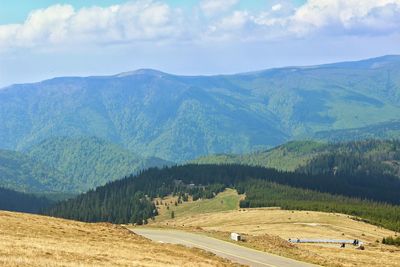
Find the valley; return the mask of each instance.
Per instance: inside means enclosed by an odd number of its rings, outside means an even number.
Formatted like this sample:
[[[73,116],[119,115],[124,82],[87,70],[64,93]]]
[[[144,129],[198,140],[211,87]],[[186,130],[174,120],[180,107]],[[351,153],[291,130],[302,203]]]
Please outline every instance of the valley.
[[[4,264],[11,266],[46,266],[55,258],[60,259],[60,266],[76,266],[78,262],[84,266],[117,266],[136,265],[136,261],[145,266],[184,266],[190,263],[196,266],[228,266],[239,263],[256,266],[260,263],[276,266],[292,266],[291,260],[300,260],[299,267],[308,263],[326,266],[377,266],[382,263],[386,266],[398,266],[400,249],[396,246],[381,244],[384,238],[397,237],[400,230],[400,210],[397,195],[400,185],[397,167],[399,145],[397,141],[366,140],[362,141],[333,144],[309,141],[290,142],[272,149],[243,155],[212,155],[181,165],[149,168],[64,200],[53,202],[37,196],[9,190],[0,191],[0,204],[3,209],[43,214],[51,217],[6,212],[0,213],[0,224],[2,228],[4,247],[10,246],[10,240],[19,240],[11,250],[4,250]],[[121,161],[113,161],[121,153],[122,165],[131,166],[129,154],[118,147],[96,138],[76,139],[72,140],[64,138],[47,141],[26,153],[25,159],[47,155],[48,166],[63,166],[66,171],[84,177],[89,177],[78,164],[83,158],[86,166],[98,164],[104,168],[95,170],[101,174],[108,164],[122,171]],[[363,244],[363,251],[351,245],[341,248],[336,244],[289,243],[288,238],[297,239],[360,240]],[[229,237],[232,232],[239,232],[245,240],[239,243],[243,249],[222,242],[233,242]],[[151,242],[129,232],[126,227],[130,230],[160,242]],[[174,249],[167,244],[172,240],[177,244],[184,245]],[[88,245],[78,249],[72,244],[83,242]],[[199,258],[199,263],[190,261],[192,254]],[[127,251],[132,249],[139,253],[130,255]],[[171,256],[169,249],[180,251]],[[156,254],[145,254],[153,250],[161,251]],[[29,227],[24,224],[34,222],[35,227]],[[222,257],[212,257],[204,250]],[[188,249],[183,246],[196,247],[201,250]],[[33,259],[33,254],[44,255]],[[207,257],[207,262],[202,261],[201,257]],[[245,247],[256,251],[246,251]]]
[[[15,266],[233,266],[240,264],[255,266],[308,266],[312,264],[332,267],[369,266],[399,266],[400,198],[400,136],[398,116],[400,110],[397,75],[400,71],[400,56],[387,56],[366,60],[305,67],[288,67],[231,75],[201,76],[181,76],[148,69],[108,76],[56,78],[37,83],[12,85],[0,91],[0,209],[8,211],[0,211],[0,265]],[[340,248],[338,243],[292,243],[288,239],[362,240],[362,246]],[[244,240],[238,243],[229,239],[231,232],[240,233]]]
[[[400,267],[400,0],[185,0],[36,0],[0,0],[0,267],[261,267]]]

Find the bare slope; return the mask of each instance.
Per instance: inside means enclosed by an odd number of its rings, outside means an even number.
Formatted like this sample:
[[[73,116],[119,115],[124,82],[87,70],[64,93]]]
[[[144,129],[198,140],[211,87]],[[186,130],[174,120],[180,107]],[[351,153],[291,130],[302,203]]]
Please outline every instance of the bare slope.
[[[120,226],[108,224],[91,224],[20,213],[5,212],[0,211],[0,266],[20,266],[230,266],[230,263],[210,254],[194,249],[185,248],[180,246],[155,243],[134,234]]]

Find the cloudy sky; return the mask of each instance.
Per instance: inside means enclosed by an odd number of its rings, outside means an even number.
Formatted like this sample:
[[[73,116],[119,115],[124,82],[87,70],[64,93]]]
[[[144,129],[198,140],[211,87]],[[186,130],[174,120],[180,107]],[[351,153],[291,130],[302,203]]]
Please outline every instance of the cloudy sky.
[[[400,54],[400,0],[172,0],[84,0],[0,0],[0,87],[15,83],[32,82],[57,76],[78,76],[112,74],[142,68],[153,68],[176,74],[213,74],[242,72],[289,65],[305,65],[365,58],[390,54]]]

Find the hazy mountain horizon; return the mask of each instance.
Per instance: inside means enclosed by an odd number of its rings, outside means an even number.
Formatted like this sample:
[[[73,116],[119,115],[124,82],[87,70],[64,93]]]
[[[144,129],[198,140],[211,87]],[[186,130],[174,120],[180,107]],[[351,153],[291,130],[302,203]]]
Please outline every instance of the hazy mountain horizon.
[[[87,75],[89,76],[81,75],[77,75],[55,76],[47,78],[42,80],[22,83],[14,83],[4,86],[0,86],[0,90],[3,90],[15,85],[27,84],[31,84],[49,81],[49,80],[71,78],[87,78],[124,77],[134,75],[140,75],[144,74],[151,75],[166,75],[170,76],[191,77],[208,77],[229,76],[242,75],[255,74],[275,70],[293,68],[295,69],[327,67],[336,67],[339,65],[344,66],[342,65],[357,63],[363,63],[368,64],[363,67],[367,67],[369,63],[382,60],[389,61],[393,61],[400,60],[400,54],[389,54],[385,55],[368,58],[366,58],[355,60],[349,60],[329,62],[319,64],[303,65],[290,65],[273,67],[247,71],[242,72],[224,73],[204,74],[200,73],[196,74],[187,74],[171,73],[160,69],[143,67],[137,69],[124,71],[113,74],[95,75]]]

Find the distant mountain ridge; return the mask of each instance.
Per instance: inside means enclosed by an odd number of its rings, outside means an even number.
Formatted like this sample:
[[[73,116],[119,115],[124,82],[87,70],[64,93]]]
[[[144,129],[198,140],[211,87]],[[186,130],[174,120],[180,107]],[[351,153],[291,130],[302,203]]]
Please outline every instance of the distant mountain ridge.
[[[309,138],[318,134],[324,139],[331,140],[330,131],[344,131],[350,129],[363,129],[372,125],[380,127],[386,123],[399,120],[400,108],[400,56],[386,56],[366,60],[305,67],[286,67],[233,75],[203,76],[182,76],[169,74],[154,70],[145,69],[110,76],[76,77],[56,78],[38,83],[14,85],[0,91],[0,149],[23,150],[48,138],[63,136],[71,137],[94,136],[118,144],[145,157],[156,157],[174,161],[183,161],[215,153],[244,153],[276,146],[289,140]],[[400,137],[400,131],[395,128],[390,137]],[[376,129],[378,139],[383,131]]]

